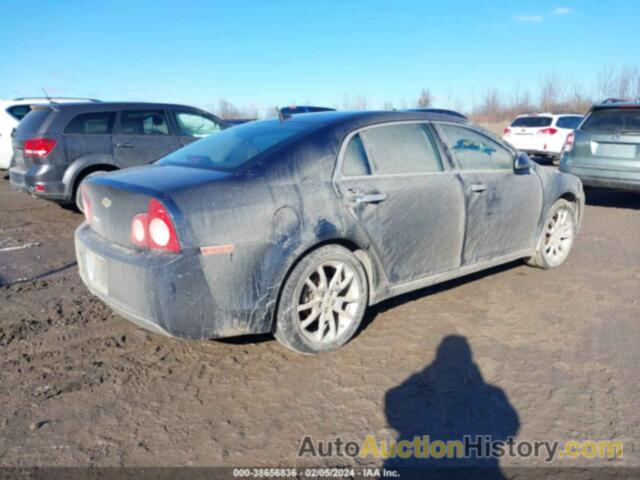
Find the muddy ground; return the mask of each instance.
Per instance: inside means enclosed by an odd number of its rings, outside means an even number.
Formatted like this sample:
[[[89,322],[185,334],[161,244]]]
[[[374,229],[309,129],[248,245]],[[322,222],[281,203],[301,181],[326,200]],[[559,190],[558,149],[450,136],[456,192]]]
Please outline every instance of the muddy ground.
[[[336,352],[308,358],[287,350],[268,336],[226,341],[179,341],[144,332],[113,313],[84,289],[74,264],[72,233],[83,218],[76,213],[10,190],[7,180],[0,177],[0,384],[0,466],[54,465],[201,466],[349,464],[347,459],[300,460],[296,456],[304,434],[319,440],[343,439],[360,441],[369,433],[381,439],[407,438],[423,432],[450,439],[467,432],[530,440],[624,440],[623,460],[559,460],[553,465],[640,465],[638,435],[640,431],[640,381],[640,194],[590,190],[584,224],[567,264],[556,270],[544,271],[516,263],[391,300],[373,309],[356,339]],[[542,459],[502,459],[500,466],[543,464]]]

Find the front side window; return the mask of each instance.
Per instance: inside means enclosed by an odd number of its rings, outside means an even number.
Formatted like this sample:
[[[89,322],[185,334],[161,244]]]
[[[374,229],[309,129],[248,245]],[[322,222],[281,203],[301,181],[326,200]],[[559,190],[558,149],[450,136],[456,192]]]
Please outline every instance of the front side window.
[[[212,119],[193,112],[175,112],[174,115],[181,135],[199,138],[202,138],[220,131],[221,129],[220,125]]]
[[[15,119],[19,121],[27,115],[31,110],[30,105],[17,105],[7,109],[7,112]]]
[[[578,127],[583,117],[577,116],[571,116],[569,117],[561,117],[557,119],[556,125],[558,128],[575,129]]]
[[[442,163],[427,125],[422,123],[403,123],[365,129],[360,134],[367,150],[374,174],[392,174],[442,172]]]
[[[169,135],[169,129],[165,113],[161,110],[130,110],[121,112],[120,129],[120,133],[127,135]]]
[[[66,127],[64,131],[65,134],[89,134],[108,135],[112,133],[113,126],[115,119],[115,112],[95,112],[93,113],[87,113],[78,115],[72,119]]]
[[[493,170],[512,169],[513,155],[509,150],[487,136],[468,128],[460,126],[443,124],[439,126],[445,138],[446,143],[458,166],[462,170]]]
[[[344,153],[342,173],[346,176],[355,176],[370,175],[371,171],[366,153],[360,134],[355,134],[350,140]]]

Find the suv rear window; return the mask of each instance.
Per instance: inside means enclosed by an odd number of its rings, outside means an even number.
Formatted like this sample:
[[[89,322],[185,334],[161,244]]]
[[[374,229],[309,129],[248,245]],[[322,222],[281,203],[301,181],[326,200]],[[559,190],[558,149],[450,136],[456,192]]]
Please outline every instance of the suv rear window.
[[[115,112],[92,112],[78,115],[69,122],[64,131],[65,134],[99,134],[106,135],[111,134],[115,118]]]
[[[545,127],[552,125],[552,117],[540,116],[533,116],[529,117],[519,117],[514,120],[511,125],[513,127],[534,128]]]
[[[23,118],[18,126],[17,131],[34,133],[38,131],[49,116],[52,111],[51,109],[36,109],[31,111]]]
[[[593,111],[582,126],[581,130],[591,132],[604,132],[609,133],[613,132],[626,133],[640,133],[640,108],[609,108],[605,109],[598,109]]]

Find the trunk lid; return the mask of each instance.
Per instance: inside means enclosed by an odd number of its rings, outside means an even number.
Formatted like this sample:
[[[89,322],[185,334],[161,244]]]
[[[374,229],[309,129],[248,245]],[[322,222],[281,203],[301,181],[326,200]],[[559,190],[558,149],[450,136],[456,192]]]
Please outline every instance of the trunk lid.
[[[515,119],[509,127],[510,132],[508,141],[518,148],[526,150],[527,148],[536,149],[541,149],[540,145],[544,138],[539,134],[542,129],[551,127],[553,122],[553,118],[549,116],[531,116],[519,117]]]
[[[593,111],[585,121],[581,128],[575,132],[574,149],[571,162],[579,166],[599,170],[622,171],[640,171],[640,108],[600,108]]]
[[[178,234],[182,247],[188,246],[182,215],[175,203],[173,198],[177,193],[196,188],[202,184],[214,182],[227,178],[230,174],[222,172],[189,167],[171,166],[143,166],[89,177],[83,184],[87,196],[91,204],[93,220],[91,226],[94,231],[109,241],[128,247],[135,247],[131,237],[131,221],[136,214],[147,213],[149,202],[153,197],[160,200],[170,213]]]

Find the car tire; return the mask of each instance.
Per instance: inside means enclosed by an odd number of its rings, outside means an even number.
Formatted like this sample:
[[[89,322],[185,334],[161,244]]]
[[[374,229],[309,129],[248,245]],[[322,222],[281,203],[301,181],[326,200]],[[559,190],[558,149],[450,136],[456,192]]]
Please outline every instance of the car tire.
[[[277,310],[274,335],[279,342],[295,351],[305,354],[316,354],[337,349],[351,339],[359,327],[368,305],[368,283],[365,271],[361,263],[350,250],[338,245],[326,245],[312,252],[302,259],[292,270],[286,280],[281,292]]]
[[[526,260],[527,265],[545,269],[555,268],[563,264],[566,260],[570,252],[576,232],[577,225],[576,204],[563,199],[558,199],[550,208],[545,220],[536,248],[535,254]]]
[[[81,188],[80,188],[83,181],[90,176],[98,173],[107,172],[107,170],[95,170],[88,173],[82,175],[76,180],[73,192],[73,206],[78,212],[83,213],[83,206]]]

